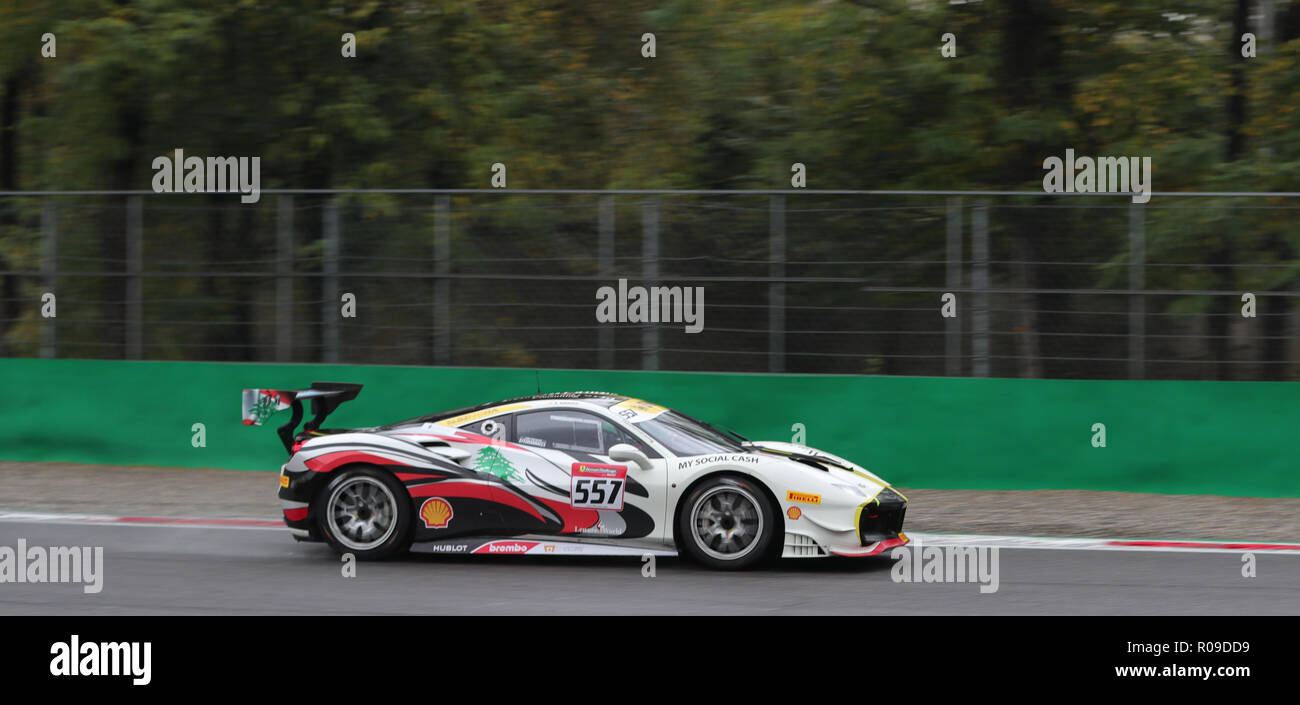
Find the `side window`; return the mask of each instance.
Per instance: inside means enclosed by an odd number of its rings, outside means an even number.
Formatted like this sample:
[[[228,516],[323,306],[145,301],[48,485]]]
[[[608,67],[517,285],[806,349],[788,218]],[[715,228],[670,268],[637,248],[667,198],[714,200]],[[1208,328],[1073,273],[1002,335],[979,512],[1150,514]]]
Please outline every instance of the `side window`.
[[[525,446],[582,452],[605,455],[612,446],[621,443],[627,443],[640,448],[652,457],[658,457],[653,451],[608,420],[586,412],[566,409],[552,409],[514,414],[514,441]]]
[[[618,441],[609,441],[602,420],[585,412],[563,409],[519,413],[515,418],[515,439],[520,445],[560,450],[572,450],[603,455],[608,446]]]
[[[630,445],[637,448],[651,458],[656,458],[661,457],[658,453],[641,441],[623,430],[613,423],[607,420],[602,419],[602,427],[605,433],[605,444],[606,451],[614,445],[622,443]]]

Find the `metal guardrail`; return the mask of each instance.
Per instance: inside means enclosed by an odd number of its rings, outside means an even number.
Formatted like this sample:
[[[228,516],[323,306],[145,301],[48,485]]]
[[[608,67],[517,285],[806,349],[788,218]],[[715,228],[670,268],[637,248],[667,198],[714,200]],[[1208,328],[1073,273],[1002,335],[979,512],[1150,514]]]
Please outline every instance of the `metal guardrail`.
[[[244,205],[232,196],[121,191],[0,192],[0,337],[5,355],[420,364],[1007,376],[1247,379],[1293,379],[1300,371],[1295,301],[1297,260],[1286,238],[1299,193],[1155,193],[1150,204],[1129,204],[1126,194],[1063,194],[1017,191],[426,189],[263,190],[260,203]],[[705,287],[705,330],[688,335],[679,324],[602,324],[595,319],[596,289],[618,281]],[[942,294],[955,294],[956,318],[941,317]],[[56,294],[57,316],[42,317],[42,294]],[[341,316],[341,295],[356,296],[356,318]],[[1245,292],[1257,297],[1255,317],[1241,316]],[[1239,233],[1225,234],[1228,214]]]

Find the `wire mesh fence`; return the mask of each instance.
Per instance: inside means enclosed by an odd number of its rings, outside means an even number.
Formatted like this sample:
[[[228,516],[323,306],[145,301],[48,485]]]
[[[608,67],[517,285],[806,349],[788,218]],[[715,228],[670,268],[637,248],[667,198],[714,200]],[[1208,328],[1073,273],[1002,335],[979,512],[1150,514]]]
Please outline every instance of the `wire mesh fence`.
[[[1295,196],[1158,194],[1144,206],[1120,197],[996,192],[663,192],[269,191],[254,205],[230,195],[119,193],[0,193],[0,353],[7,356],[688,370],[1076,378],[1291,379],[1298,375],[1296,218],[1300,202]],[[603,323],[596,316],[600,287],[617,288],[620,279],[628,286],[699,287],[704,296],[702,329],[691,333],[683,321]]]

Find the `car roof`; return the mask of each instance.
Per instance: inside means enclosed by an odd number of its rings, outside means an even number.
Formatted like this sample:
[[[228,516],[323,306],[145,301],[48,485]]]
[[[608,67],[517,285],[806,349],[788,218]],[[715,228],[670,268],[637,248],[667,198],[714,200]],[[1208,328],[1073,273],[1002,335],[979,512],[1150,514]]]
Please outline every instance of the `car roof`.
[[[378,428],[390,428],[414,424],[435,422],[471,413],[488,410],[499,406],[537,401],[567,400],[590,403],[600,407],[608,408],[629,399],[626,395],[597,391],[575,391],[539,394],[517,397],[456,409],[438,412],[415,418],[388,424]]]
[[[587,401],[608,407],[626,400],[630,397],[613,393],[596,391],[577,391],[573,392],[565,392],[538,394],[508,399],[484,405],[482,408],[503,404],[530,401],[553,400],[580,400]]]

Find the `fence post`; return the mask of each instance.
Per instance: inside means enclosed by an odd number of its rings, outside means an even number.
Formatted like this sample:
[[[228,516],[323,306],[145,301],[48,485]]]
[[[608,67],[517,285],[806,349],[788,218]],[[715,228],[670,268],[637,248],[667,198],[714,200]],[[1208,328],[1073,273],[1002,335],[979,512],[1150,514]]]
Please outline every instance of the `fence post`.
[[[327,203],[323,215],[323,267],[322,296],[323,300],[322,315],[322,328],[324,363],[337,363],[339,359],[339,319],[341,314],[339,284],[339,216],[338,199],[332,196]]]
[[[769,214],[770,281],[769,288],[769,372],[778,373],[785,371],[785,326],[786,286],[783,280],[785,276],[786,245],[785,214],[785,201],[783,196],[773,196],[770,203]]]
[[[1275,34],[1276,14],[1273,0],[1258,0],[1256,5],[1260,18],[1258,25],[1259,43],[1258,50],[1259,56],[1266,57],[1272,54],[1271,48],[1274,42]]]
[[[142,198],[138,196],[131,196],[127,198],[126,229],[127,258],[126,313],[126,339],[125,358],[135,360],[141,359],[142,351]]]
[[[56,287],[57,269],[57,208],[53,199],[47,199],[43,205],[41,221],[42,243],[42,280],[44,293],[52,293],[57,297]],[[41,343],[41,357],[47,358],[57,357],[56,317],[42,318]]]
[[[642,272],[643,285],[648,289],[658,284],[657,280],[659,273],[659,198],[651,197],[646,200],[643,207]],[[643,329],[642,367],[646,370],[657,370],[659,366],[659,332],[657,324],[645,323]]]
[[[947,220],[946,287],[954,291],[962,288],[963,253],[962,230],[963,207],[961,198],[949,198],[947,205]],[[949,376],[960,376],[962,371],[961,347],[962,319],[961,313],[968,302],[960,301],[957,317],[944,319],[945,331],[945,374]]]
[[[292,343],[293,239],[293,196],[283,195],[277,198],[276,279],[275,310],[275,336],[276,358],[277,362],[287,362],[291,359]]]
[[[598,204],[598,274],[605,283],[614,277],[615,218],[615,202],[613,196],[600,196]],[[615,365],[614,327],[607,325],[600,325],[597,332],[599,353],[598,354],[598,364],[601,369],[612,369]]]
[[[1130,207],[1129,268],[1129,353],[1129,378],[1139,379],[1144,378],[1145,298],[1140,292],[1145,286],[1144,266],[1145,262],[1145,215],[1144,204],[1132,203]]]
[[[450,268],[450,197],[446,195],[438,195],[435,199],[434,248],[435,281],[434,288],[434,363],[438,365],[450,365],[450,297],[451,293]]]
[[[989,281],[988,201],[980,199],[972,212],[972,257],[973,261],[972,288],[976,290],[975,303],[972,319],[973,327],[972,352],[972,377],[988,377],[990,373],[990,350],[989,331],[990,319],[988,286]]]

